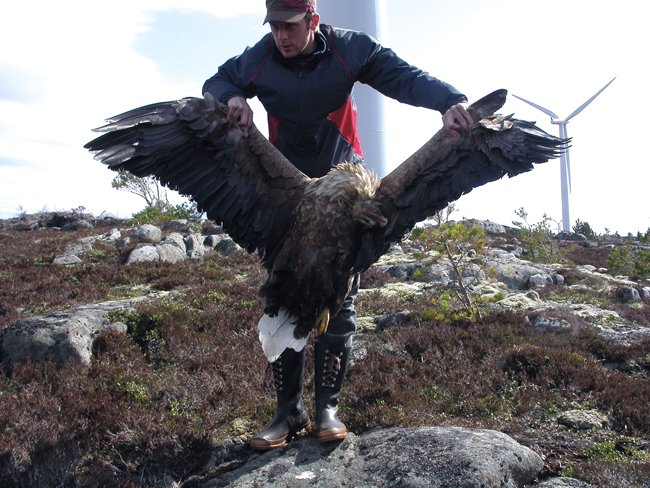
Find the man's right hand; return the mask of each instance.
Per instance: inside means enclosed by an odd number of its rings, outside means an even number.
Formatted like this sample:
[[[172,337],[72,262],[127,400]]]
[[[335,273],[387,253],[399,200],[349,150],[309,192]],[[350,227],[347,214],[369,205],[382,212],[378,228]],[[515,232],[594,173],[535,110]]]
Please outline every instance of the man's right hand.
[[[236,96],[228,100],[228,108],[227,121],[237,125],[241,128],[250,128],[253,123],[253,112],[249,105],[244,97]]]

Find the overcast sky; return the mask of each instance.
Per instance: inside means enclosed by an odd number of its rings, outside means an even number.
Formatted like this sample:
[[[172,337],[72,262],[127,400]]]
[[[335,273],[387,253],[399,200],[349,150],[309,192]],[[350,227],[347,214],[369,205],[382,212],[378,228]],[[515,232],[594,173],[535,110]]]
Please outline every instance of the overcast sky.
[[[113,174],[82,148],[95,135],[90,129],[102,125],[105,118],[146,103],[200,95],[201,85],[226,59],[241,52],[268,30],[262,23],[265,3],[261,0],[182,0],[46,1],[26,0],[3,5],[0,25],[0,219],[15,216],[21,211],[64,210],[82,206],[96,215],[105,212],[125,218],[143,208],[143,199],[110,188]],[[599,232],[643,232],[650,227],[649,164],[645,118],[647,111],[646,91],[650,83],[646,57],[650,46],[645,2],[629,0],[610,1],[590,0],[459,0],[453,3],[433,0],[386,0],[386,29],[380,41],[409,62],[456,86],[474,100],[500,87],[544,106],[564,118],[616,76],[616,80],[567,126],[573,141],[570,153],[572,171],[571,222],[580,219]],[[513,211],[524,206],[532,224],[544,215],[562,221],[559,160],[539,166],[528,174],[486,185],[459,199],[455,217],[480,218],[506,224],[518,219]],[[423,144],[441,127],[439,113],[387,101],[386,139],[388,161],[395,167]],[[533,121],[552,134],[559,132],[547,116],[511,96],[502,112]],[[265,115],[260,104],[253,104],[256,124],[266,133]]]

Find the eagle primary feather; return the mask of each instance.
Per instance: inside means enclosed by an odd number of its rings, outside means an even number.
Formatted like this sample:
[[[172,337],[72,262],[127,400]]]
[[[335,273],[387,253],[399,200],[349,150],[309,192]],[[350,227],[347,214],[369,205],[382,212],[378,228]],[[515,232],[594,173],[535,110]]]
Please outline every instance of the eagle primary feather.
[[[534,163],[542,163],[559,156],[569,142],[550,135],[529,122],[494,114],[505,102],[507,91],[497,90],[467,108],[476,121],[468,133],[456,138],[441,130],[419,150],[381,181],[360,165],[341,163],[321,178],[309,178],[292,165],[254,126],[246,132],[226,122],[227,108],[208,96],[151,104],[108,119],[108,124],[95,130],[104,134],[85,145],[98,160],[115,170],[123,169],[137,176],[153,175],[169,187],[189,196],[241,246],[252,252],[257,250],[268,273],[267,281],[261,287],[267,317],[260,321],[263,336],[279,336],[268,331],[289,321],[294,328],[292,334],[278,334],[284,337],[267,356],[272,358],[280,347],[296,345],[292,341],[306,338],[315,325],[338,312],[350,289],[354,274],[367,268],[420,221],[432,215],[474,188],[507,175],[512,176],[532,169]]]

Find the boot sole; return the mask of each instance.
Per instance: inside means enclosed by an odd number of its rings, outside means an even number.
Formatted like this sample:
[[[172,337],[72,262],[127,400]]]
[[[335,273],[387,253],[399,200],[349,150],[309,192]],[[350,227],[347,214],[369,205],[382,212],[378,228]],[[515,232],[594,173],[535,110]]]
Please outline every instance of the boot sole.
[[[293,432],[288,435],[278,439],[272,439],[268,440],[262,439],[253,439],[248,443],[253,450],[266,451],[282,447],[286,445],[288,439],[290,440],[303,430],[309,430],[311,427],[311,422],[308,422]]]
[[[265,451],[275,449],[286,445],[286,437],[280,439],[268,440],[270,441],[264,440],[260,440],[254,439],[250,441],[250,447],[254,450]]]
[[[328,429],[315,433],[319,443],[327,443],[336,441],[340,441],[344,440],[347,436],[347,428],[342,428],[338,429]]]

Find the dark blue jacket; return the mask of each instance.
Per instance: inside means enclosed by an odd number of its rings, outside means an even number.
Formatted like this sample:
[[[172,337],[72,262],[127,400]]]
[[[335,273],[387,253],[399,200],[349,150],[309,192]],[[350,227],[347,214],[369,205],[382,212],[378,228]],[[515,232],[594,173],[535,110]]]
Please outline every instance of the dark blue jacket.
[[[276,48],[272,35],[268,33],[256,44],[220,66],[217,73],[205,82],[203,89],[224,103],[234,96],[249,98],[257,96],[267,111],[269,124],[269,139],[293,164],[310,177],[318,177],[327,173],[332,165],[344,160],[358,162],[362,160],[363,156],[356,125],[356,111],[350,94],[356,81],[368,84],[383,94],[404,103],[434,109],[443,113],[454,104],[466,101],[466,97],[451,86],[408,64],[367,34],[321,24],[317,37],[317,52],[301,58],[285,59]]]

